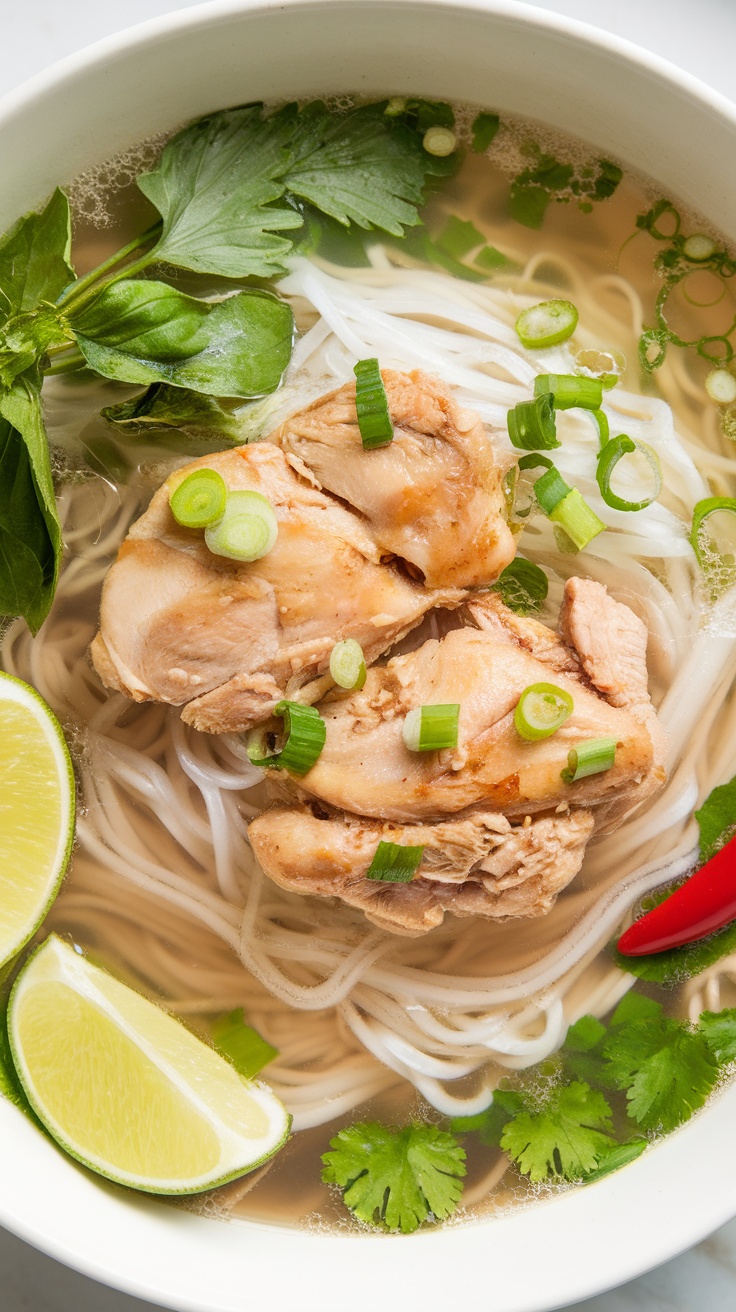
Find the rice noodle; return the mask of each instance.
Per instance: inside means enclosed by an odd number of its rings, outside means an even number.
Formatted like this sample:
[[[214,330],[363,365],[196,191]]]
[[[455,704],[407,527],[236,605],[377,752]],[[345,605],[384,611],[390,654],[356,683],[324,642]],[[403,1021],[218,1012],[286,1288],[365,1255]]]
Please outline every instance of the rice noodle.
[[[20,621],[5,632],[1,655],[7,671],[33,682],[64,722],[77,757],[81,808],[72,878],[49,918],[52,927],[105,954],[123,974],[190,1019],[238,1006],[281,1052],[267,1078],[294,1116],[295,1130],[318,1126],[406,1079],[442,1114],[471,1114],[486,1107],[501,1073],[535,1063],[559,1046],[568,1025],[587,1010],[603,1016],[633,982],[599,951],[644,892],[690,869],[696,855],[692,809],[714,784],[736,770],[736,704],[730,690],[736,671],[736,597],[704,609],[686,528],[694,502],[709,491],[700,470],[717,473],[723,461],[705,452],[695,434],[676,431],[666,402],[616,389],[604,402],[612,433],[625,430],[655,448],[662,462],[665,490],[660,501],[634,517],[607,508],[598,491],[589,415],[561,415],[564,440],[555,461],[610,527],[581,556],[560,555],[550,520],[534,515],[523,537],[524,553],[544,565],[552,577],[545,618],[554,623],[566,576],[577,571],[600,580],[643,615],[651,633],[652,688],[668,738],[670,782],[659,796],[589,848],[583,870],[545,919],[508,925],[450,918],[424,939],[398,939],[373,928],[342,902],[301,898],[269,883],[254,862],[246,837],[247,822],[258,810],[261,772],[251,766],[238,736],[206,737],[185,726],[175,710],[152,704],[135,706],[102,688],[86,658],[105,569],[150,489],[141,473],[121,490],[99,477],[67,484],[60,498],[67,554],[54,611],[34,642]],[[264,430],[350,375],[356,356],[378,355],[384,366],[435,371],[455,386],[460,401],[481,413],[498,454],[509,454],[504,417],[509,406],[530,396],[536,372],[571,372],[567,347],[531,354],[522,348],[512,327],[519,309],[544,295],[534,274],[553,265],[572,289],[591,345],[635,340],[644,316],[632,286],[610,275],[592,280],[557,254],[540,253],[501,288],[460,282],[441,273],[399,267],[377,246],[370,269],[342,271],[301,261],[280,284],[304,328],[283,390],[247,410],[251,431]],[[101,401],[91,391],[56,383],[48,389],[51,435],[68,445]],[[736,956],[689,986],[688,1006],[717,1005],[725,980],[736,984]],[[689,384],[673,367],[664,379],[672,401]],[[613,298],[621,313],[617,319],[601,307]],[[503,1161],[487,1177],[500,1180]]]

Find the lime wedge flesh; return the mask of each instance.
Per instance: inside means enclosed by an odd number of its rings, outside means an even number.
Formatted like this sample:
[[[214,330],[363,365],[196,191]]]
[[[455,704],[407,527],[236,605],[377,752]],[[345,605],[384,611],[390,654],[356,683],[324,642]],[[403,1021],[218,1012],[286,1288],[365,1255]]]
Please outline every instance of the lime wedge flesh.
[[[241,1079],[234,1067],[171,1015],[91,963],[63,941],[52,935],[27,963],[14,985],[8,1012],[8,1031],[15,1065],[29,1101],[51,1135],[72,1155],[98,1173],[134,1188],[159,1193],[196,1193],[242,1175],[271,1156],[288,1137],[289,1115],[267,1086]]]
[[[71,761],[61,728],[43,699],[29,686],[0,671],[0,967],[15,956],[39,926],[56,895],[68,864],[74,829],[74,781]]]

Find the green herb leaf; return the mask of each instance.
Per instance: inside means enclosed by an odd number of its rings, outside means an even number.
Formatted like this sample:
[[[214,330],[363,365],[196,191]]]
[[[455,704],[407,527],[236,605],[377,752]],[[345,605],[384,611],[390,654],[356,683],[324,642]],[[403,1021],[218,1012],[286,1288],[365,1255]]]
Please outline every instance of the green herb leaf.
[[[161,282],[123,279],[106,288],[93,303],[71,317],[79,346],[89,365],[103,376],[131,383],[163,382],[212,395],[250,397],[267,394],[277,388],[290,357],[293,333],[293,317],[288,304],[264,292],[243,291],[218,302],[205,302],[186,295]]]
[[[24,373],[42,359],[50,345],[73,340],[69,327],[61,314],[53,306],[43,306],[33,312],[26,312],[9,318],[0,332],[0,385],[9,389],[16,377]]]
[[[101,413],[106,422],[127,438],[155,441],[158,433],[179,435],[179,440],[168,441],[175,449],[187,452],[195,448],[198,455],[221,449],[224,442],[238,443],[240,437],[239,424],[232,412],[225,409],[215,397],[200,394],[187,389],[156,383],[129,400],[103,409]]]
[[[497,114],[485,112],[481,112],[475,118],[472,125],[472,149],[474,153],[484,153],[493,141],[500,127],[500,120]]]
[[[638,1158],[648,1146],[649,1142],[645,1137],[635,1137],[623,1144],[614,1144],[602,1155],[599,1166],[586,1173],[583,1178],[585,1184],[591,1184],[603,1178]]]
[[[676,1020],[661,1016],[634,1021],[612,1028],[603,1048],[608,1074],[617,1087],[626,1091],[629,1113],[644,1130],[668,1132],[682,1123],[703,1104],[717,1081],[719,1069],[704,1037]]]
[[[341,1187],[346,1204],[360,1220],[385,1229],[411,1233],[431,1215],[442,1220],[456,1210],[462,1191],[461,1179],[465,1173],[465,1154],[454,1136],[429,1124],[414,1123],[400,1130],[374,1122],[355,1124],[339,1132],[330,1142],[331,1151],[323,1155],[322,1181]]]
[[[504,604],[515,613],[523,615],[531,615],[539,612],[548,593],[548,582],[546,574],[539,566],[518,556],[514,561],[503,570],[490,589],[499,593]]]
[[[736,1060],[736,1009],[725,1009],[718,1013],[703,1012],[699,1019],[698,1028],[704,1037],[709,1049],[720,1065],[728,1065]]]
[[[492,1104],[482,1112],[473,1116],[451,1118],[450,1129],[453,1134],[477,1133],[481,1142],[489,1146],[500,1146],[502,1133],[507,1123],[525,1107],[522,1094],[517,1091],[498,1089],[494,1092]]]
[[[70,261],[71,247],[71,225],[68,201],[64,193],[58,188],[41,213],[30,212],[17,222],[0,244],[0,320],[32,311],[43,301],[54,301],[76,275]]]
[[[279,1055],[279,1051],[269,1043],[254,1029],[245,1022],[242,1007],[230,1013],[219,1017],[213,1025],[213,1040],[219,1052],[232,1062],[240,1075],[248,1079],[254,1078],[262,1069]]]
[[[50,609],[57,580],[62,547],[60,527],[56,508],[47,440],[44,427],[37,376],[30,373],[17,379],[11,390],[0,397],[0,614],[23,616],[35,635]]]
[[[298,114],[291,111],[291,122],[295,127],[289,146],[291,156],[285,176],[287,190],[344,224],[352,222],[365,229],[377,228],[402,237],[404,228],[419,223],[417,206],[421,202],[426,175],[447,175],[456,166],[453,156],[443,159],[429,155],[423,148],[420,135],[400,120],[387,118],[380,105],[367,105],[337,116],[325,110]],[[276,117],[288,122],[289,108]]]
[[[700,857],[702,864],[708,860],[733,836],[736,829],[736,776],[728,782],[713,789],[701,808],[695,811],[695,815],[700,831]]]
[[[502,1131],[501,1147],[515,1159],[521,1171],[535,1183],[552,1176],[561,1176],[568,1180],[577,1180],[598,1167],[611,1147],[611,1108],[602,1093],[592,1090],[586,1082],[576,1082],[556,1086],[545,1103],[537,1110],[529,1108],[509,1121]]]
[[[288,160],[286,123],[282,115],[264,121],[260,104],[209,115],[181,131],[166,145],[157,169],[138,178],[138,186],[163,217],[163,233],[150,258],[200,272],[239,278],[254,275],[266,278],[282,271],[291,243],[278,233],[300,227],[303,219],[293,207],[274,205],[284,193],[283,171]]]

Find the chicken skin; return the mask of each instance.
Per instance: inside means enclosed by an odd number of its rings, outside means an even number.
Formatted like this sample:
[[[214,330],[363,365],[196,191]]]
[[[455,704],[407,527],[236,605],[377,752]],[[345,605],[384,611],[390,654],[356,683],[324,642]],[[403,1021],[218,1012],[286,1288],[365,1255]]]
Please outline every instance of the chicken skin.
[[[359,517],[318,489],[300,461],[267,442],[211,455],[175,471],[158,491],[144,515],[134,524],[106,578],[101,601],[100,630],[91,647],[93,662],[103,681],[137,701],[156,700],[183,706],[183,719],[208,733],[245,730],[266,719],[280,699],[298,694],[310,701],[309,685],[326,670],[334,643],[347,637],[358,640],[369,663],[413,628],[431,607],[456,605],[464,594],[456,589],[428,590],[380,560],[379,552]],[[279,528],[276,544],[266,557],[243,564],[211,553],[201,533],[178,526],[168,502],[177,483],[199,466],[219,470],[231,490],[244,489],[262,492],[274,506]]]
[[[427,587],[469,587],[491,583],[514,557],[515,543],[504,513],[502,474],[480,420],[473,412],[459,408],[443,383],[419,371],[408,374],[387,370],[382,374],[395,435],[389,445],[364,452],[356,415],[355,384],[348,384],[291,417],[268,439],[303,460],[323,486],[359,511],[380,551],[397,555],[420,572]]]

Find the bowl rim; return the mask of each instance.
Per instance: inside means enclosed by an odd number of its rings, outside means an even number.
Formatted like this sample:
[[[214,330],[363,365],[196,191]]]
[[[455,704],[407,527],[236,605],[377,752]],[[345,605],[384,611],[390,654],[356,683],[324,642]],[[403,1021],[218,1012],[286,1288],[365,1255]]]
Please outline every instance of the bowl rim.
[[[357,1279],[350,1293],[353,1312],[373,1312],[375,1300],[392,1287],[437,1312],[457,1293],[459,1264],[478,1263],[482,1243],[500,1271],[512,1246],[518,1260],[524,1248],[535,1255],[535,1267],[560,1261],[560,1234],[573,1234],[567,1277],[552,1295],[511,1290],[513,1272],[507,1271],[504,1302],[482,1300],[494,1312],[550,1312],[632,1279],[693,1245],[736,1214],[736,1171],[729,1172],[725,1146],[736,1112],[735,1084],[719,1093],[705,1111],[627,1168],[585,1189],[575,1189],[493,1220],[417,1234],[408,1239],[316,1234],[253,1222],[223,1223],[166,1208],[149,1198],[125,1196],[54,1150],[16,1108],[0,1099],[0,1143],[8,1135],[25,1146],[22,1157],[69,1185],[70,1205],[66,1216],[53,1216],[45,1202],[14,1163],[0,1190],[0,1224],[23,1240],[83,1274],[135,1296],[186,1312],[239,1312],[245,1305],[238,1286],[243,1256],[251,1246],[260,1260],[279,1262],[278,1289],[269,1291],[269,1312],[288,1312],[323,1267],[326,1246],[334,1256],[341,1247]],[[510,20],[542,33],[557,33],[584,47],[595,48],[670,85],[736,128],[736,103],[670,61],[591,24],[515,0],[210,0],[133,25],[71,54],[38,73],[0,98],[0,124],[16,117],[48,93],[60,90],[111,58],[125,55],[175,32],[192,32],[242,14],[274,11],[350,9],[369,2],[371,9],[465,11]],[[593,1199],[605,1197],[607,1209],[631,1245],[610,1254],[592,1227]],[[217,1254],[216,1270],[203,1277],[194,1255],[205,1226],[208,1250]],[[697,1217],[682,1205],[682,1162],[687,1165],[687,1191],[699,1201]],[[668,1220],[641,1239],[641,1218],[658,1213]],[[432,1263],[406,1262],[420,1251],[409,1245],[433,1244]],[[325,1312],[344,1308],[344,1298],[326,1293],[319,1300]],[[74,1225],[76,1203],[93,1222],[80,1234]],[[289,1243],[290,1261],[283,1263],[284,1244]],[[558,1221],[550,1227],[546,1219],[553,1211]]]

